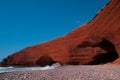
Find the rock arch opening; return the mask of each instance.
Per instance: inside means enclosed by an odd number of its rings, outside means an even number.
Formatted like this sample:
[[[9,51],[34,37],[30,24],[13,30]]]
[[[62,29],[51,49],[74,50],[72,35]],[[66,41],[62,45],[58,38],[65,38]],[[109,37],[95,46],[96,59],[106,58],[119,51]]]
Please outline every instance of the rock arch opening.
[[[100,53],[92,58],[95,60],[89,63],[90,64],[103,64],[111,62],[115,60],[119,57],[114,45],[109,41],[107,39],[103,39],[101,42],[93,46],[94,47],[99,47],[105,51],[107,53]]]
[[[37,60],[36,65],[38,65],[42,67],[47,66],[45,65],[50,65],[50,66],[55,63],[56,63],[50,56],[44,55],[46,56],[42,56]]]

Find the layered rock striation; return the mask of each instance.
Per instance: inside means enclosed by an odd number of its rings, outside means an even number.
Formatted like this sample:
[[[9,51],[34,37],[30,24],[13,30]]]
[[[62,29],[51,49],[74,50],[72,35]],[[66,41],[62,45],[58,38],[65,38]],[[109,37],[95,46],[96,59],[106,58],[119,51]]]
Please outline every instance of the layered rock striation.
[[[70,64],[74,65],[85,64],[101,64],[110,62],[117,63],[118,65],[120,58],[119,60],[120,54],[120,0],[111,0],[104,8],[99,11],[99,12],[92,20],[85,24],[72,31],[66,35],[47,42],[43,43],[28,47],[20,51],[9,56],[2,61],[2,65],[39,65],[41,66],[50,65],[56,62],[58,62],[62,64],[62,65],[66,65]]]

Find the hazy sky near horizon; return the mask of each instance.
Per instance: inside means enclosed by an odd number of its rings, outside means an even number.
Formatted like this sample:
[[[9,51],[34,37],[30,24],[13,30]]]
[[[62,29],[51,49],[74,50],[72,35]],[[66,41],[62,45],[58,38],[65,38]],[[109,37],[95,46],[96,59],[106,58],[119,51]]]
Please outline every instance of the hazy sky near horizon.
[[[22,49],[26,47],[50,40],[66,34],[72,30],[85,23],[92,19],[97,13],[105,4],[109,2],[109,0],[0,0],[0,60],[1,60],[9,55]]]

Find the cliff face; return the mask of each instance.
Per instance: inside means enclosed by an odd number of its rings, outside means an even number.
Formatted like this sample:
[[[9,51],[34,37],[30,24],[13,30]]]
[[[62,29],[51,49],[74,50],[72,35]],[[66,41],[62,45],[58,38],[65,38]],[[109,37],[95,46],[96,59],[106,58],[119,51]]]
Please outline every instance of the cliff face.
[[[119,63],[120,49],[120,0],[112,0],[102,9],[101,9],[99,13],[89,22],[83,25],[72,31],[68,34],[59,38],[49,41],[45,43],[40,44],[28,47],[14,54],[9,56],[2,61],[2,65],[37,65],[35,64],[42,66],[49,64],[50,65],[56,62],[58,62],[62,64],[62,65],[71,64],[98,64],[111,62],[115,63]]]

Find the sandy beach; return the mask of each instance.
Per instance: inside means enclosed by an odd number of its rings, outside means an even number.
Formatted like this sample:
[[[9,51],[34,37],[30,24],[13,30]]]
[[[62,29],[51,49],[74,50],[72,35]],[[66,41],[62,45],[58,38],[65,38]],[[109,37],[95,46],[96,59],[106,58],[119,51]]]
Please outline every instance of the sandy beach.
[[[119,80],[120,78],[120,65],[81,65],[77,66],[64,66],[54,69],[50,70],[38,71],[24,71],[12,72],[0,73],[0,80]]]

